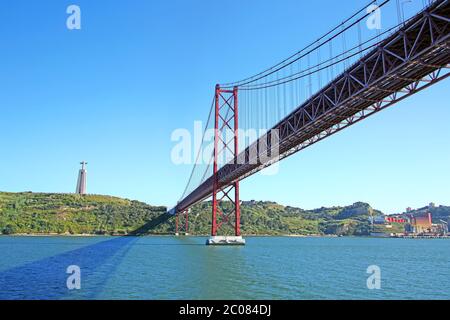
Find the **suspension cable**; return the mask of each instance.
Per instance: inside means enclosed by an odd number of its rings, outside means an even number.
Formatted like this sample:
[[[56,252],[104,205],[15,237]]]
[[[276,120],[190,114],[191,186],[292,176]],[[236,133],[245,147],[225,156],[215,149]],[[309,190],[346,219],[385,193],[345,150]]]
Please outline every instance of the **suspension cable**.
[[[346,23],[350,21],[359,14],[364,11],[367,7],[376,2],[376,0],[372,0],[368,5],[361,9],[350,17],[327,33],[310,44],[301,50],[294,54],[277,64],[266,70],[248,78],[232,83],[228,83],[220,85],[225,88],[230,88],[236,86],[241,86],[249,84],[257,81],[274,73],[279,71],[319,48],[331,41],[358,23],[372,14],[374,10],[365,14],[365,15],[354,22],[326,40],[325,42],[321,42],[321,40],[328,36],[338,29],[343,27]],[[378,6],[379,9],[392,0],[386,0]],[[318,43],[318,45],[312,49],[305,53],[302,53],[311,47]],[[302,54],[301,56],[294,59],[295,60],[289,61],[300,54]]]
[[[180,200],[184,198],[187,192],[189,186],[191,182],[201,153],[202,149],[202,145],[204,141],[208,127],[209,123],[211,119],[212,113],[214,107],[215,97],[214,97],[212,101],[210,109],[205,128],[203,132],[202,139],[194,164],[194,166],[192,170],[185,188],[181,197]]]

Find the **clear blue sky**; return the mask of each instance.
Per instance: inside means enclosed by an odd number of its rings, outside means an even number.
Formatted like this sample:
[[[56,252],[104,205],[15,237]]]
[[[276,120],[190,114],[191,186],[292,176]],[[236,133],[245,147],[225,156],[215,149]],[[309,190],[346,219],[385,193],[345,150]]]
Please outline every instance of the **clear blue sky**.
[[[205,0],[51,1],[2,0],[0,4],[0,144],[0,191],[74,192],[79,160],[89,161],[89,193],[115,195],[144,201],[157,205],[174,205],[182,192],[191,167],[173,165],[170,158],[172,131],[178,128],[192,128],[194,120],[206,120],[214,83],[240,79],[272,64],[298,50],[363,5],[368,1],[231,0],[227,1]],[[278,176],[253,176],[242,183],[241,198],[273,201],[305,208],[350,204],[356,201],[365,201],[387,213],[399,211],[408,206],[417,207],[432,202],[450,205],[450,136],[449,79],[282,162]],[[70,31],[66,28],[66,7],[74,3],[82,9],[82,30]]]

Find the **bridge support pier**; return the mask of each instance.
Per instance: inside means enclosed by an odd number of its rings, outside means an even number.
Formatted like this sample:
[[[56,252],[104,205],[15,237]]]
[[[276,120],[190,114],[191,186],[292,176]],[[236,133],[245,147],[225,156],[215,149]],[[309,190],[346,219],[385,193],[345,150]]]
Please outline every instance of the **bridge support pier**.
[[[207,240],[206,245],[245,245],[245,240],[241,237],[240,221],[239,181],[235,181],[230,185],[224,187],[222,182],[218,174],[219,163],[225,164],[232,160],[237,165],[239,151],[238,146],[238,88],[234,86],[233,90],[225,90],[216,84],[215,95],[215,128],[214,151],[213,176],[212,222],[211,231],[211,238]],[[221,227],[226,224],[231,225],[234,230],[234,236],[218,236],[218,232]]]
[[[246,243],[242,236],[213,236],[208,239],[207,240],[206,245],[221,246],[225,245],[226,246],[235,245],[242,246]]]

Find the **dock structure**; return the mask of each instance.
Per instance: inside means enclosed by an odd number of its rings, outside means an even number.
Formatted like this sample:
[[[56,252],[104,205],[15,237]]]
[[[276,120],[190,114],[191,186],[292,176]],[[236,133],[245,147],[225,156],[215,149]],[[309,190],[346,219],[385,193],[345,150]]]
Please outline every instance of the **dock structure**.
[[[405,236],[401,236],[401,238],[408,239],[450,239],[450,236],[448,235],[403,235]]]

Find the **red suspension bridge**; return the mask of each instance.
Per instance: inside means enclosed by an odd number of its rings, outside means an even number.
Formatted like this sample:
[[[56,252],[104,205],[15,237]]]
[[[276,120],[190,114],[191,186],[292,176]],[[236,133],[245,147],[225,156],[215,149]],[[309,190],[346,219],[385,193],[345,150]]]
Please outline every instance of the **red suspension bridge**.
[[[207,127],[214,130],[213,150],[207,163],[196,161],[185,190],[178,204],[169,213],[176,216],[177,233],[184,227],[187,234],[189,210],[192,206],[208,198],[212,198],[211,237],[207,244],[243,244],[240,227],[239,181],[315,143],[439,82],[450,75],[450,0],[424,1],[420,11],[406,19],[402,2],[388,1],[373,1],[305,48],[274,66],[249,78],[232,83],[216,85],[213,101],[197,159],[201,158],[203,144],[207,144],[206,133]],[[398,20],[391,28],[381,29],[376,27],[376,19],[389,10],[397,12]],[[233,225],[234,237],[218,237],[224,224]],[[253,129],[264,129],[254,134],[247,134]],[[227,201],[227,208],[221,207],[221,201]],[[373,29],[367,21],[374,22]]]

